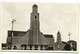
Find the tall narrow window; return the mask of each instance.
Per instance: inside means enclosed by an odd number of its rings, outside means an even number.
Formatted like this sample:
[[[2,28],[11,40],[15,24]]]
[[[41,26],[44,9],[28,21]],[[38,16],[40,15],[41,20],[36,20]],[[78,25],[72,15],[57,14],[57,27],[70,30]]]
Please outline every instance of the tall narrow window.
[[[59,49],[59,44],[58,46],[58,51]]]
[[[43,45],[41,45],[41,50],[43,50]]]
[[[38,45],[35,45],[35,50],[38,50]]]
[[[24,44],[22,46],[21,44],[22,50],[26,50],[27,46],[28,45]]]
[[[32,50],[32,45],[30,45],[30,50]]]

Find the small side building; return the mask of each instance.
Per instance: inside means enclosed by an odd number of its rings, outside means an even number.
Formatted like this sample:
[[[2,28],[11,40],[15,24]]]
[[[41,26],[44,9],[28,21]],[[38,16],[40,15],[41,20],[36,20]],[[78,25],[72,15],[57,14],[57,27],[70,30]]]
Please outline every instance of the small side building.
[[[65,43],[64,45],[61,40],[61,35],[59,31],[58,30],[57,37],[57,41],[55,42],[55,46],[54,50],[62,50],[60,51],[64,50]]]
[[[68,41],[69,45],[70,43],[71,49],[72,51],[76,51],[77,49],[77,42],[73,40]]]

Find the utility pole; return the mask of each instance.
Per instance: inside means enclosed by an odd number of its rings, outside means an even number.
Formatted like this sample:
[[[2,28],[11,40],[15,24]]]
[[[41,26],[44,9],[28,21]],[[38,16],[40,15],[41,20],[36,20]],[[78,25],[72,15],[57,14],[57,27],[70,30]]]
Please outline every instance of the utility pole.
[[[13,31],[13,27],[14,21],[16,21],[14,18],[12,21],[12,33],[11,40],[11,44],[10,49],[12,49],[12,43]]]

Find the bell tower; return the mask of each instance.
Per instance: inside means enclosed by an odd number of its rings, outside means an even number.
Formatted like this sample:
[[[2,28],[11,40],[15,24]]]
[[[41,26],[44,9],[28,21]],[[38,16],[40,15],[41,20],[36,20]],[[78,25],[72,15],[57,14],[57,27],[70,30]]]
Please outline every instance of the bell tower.
[[[40,31],[38,30],[40,30],[39,27],[40,26],[39,23],[39,18],[38,7],[35,3],[32,8],[31,19],[30,23],[31,35],[31,41],[32,39],[31,43],[36,44],[38,44],[38,39],[39,33]]]
[[[58,30],[57,37],[57,42],[59,42],[60,44],[61,40],[61,35],[59,31]]]

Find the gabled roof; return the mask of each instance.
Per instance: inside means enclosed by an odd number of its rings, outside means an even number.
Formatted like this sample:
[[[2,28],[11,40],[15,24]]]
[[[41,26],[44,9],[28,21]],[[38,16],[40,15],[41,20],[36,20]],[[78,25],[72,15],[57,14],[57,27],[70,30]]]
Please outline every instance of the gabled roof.
[[[47,38],[53,38],[53,35],[45,34],[44,33],[44,37]]]
[[[69,44],[67,42],[63,41],[61,42],[64,44]]]
[[[25,36],[23,35],[27,32],[25,31],[13,31],[13,36]],[[8,31],[8,37],[11,37],[12,35],[12,31]]]
[[[70,40],[70,41],[67,42],[69,43],[78,43],[74,40]]]
[[[27,32],[25,31],[13,31],[13,36],[25,36],[23,35]],[[53,38],[53,35],[45,34],[44,33],[44,37],[47,38]],[[8,33],[8,37],[11,37],[12,35],[12,31],[9,30]]]

